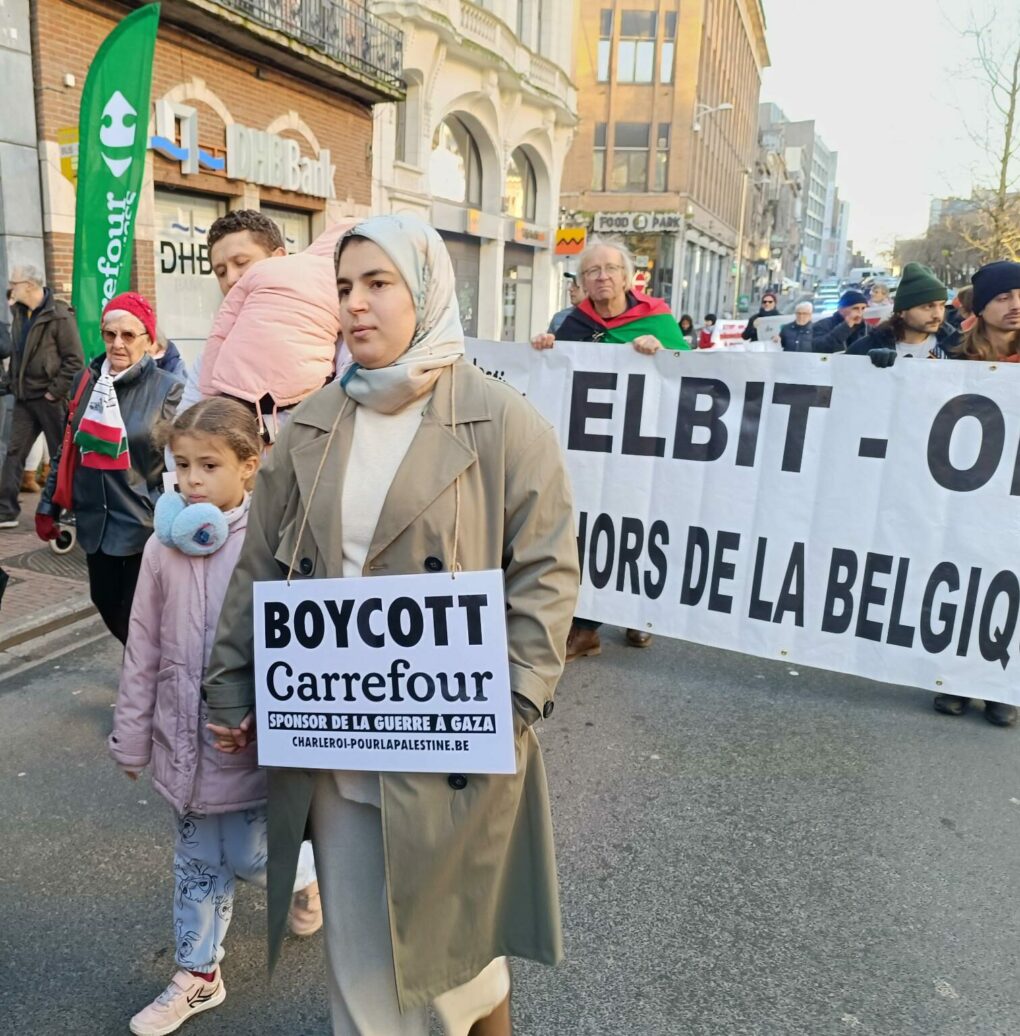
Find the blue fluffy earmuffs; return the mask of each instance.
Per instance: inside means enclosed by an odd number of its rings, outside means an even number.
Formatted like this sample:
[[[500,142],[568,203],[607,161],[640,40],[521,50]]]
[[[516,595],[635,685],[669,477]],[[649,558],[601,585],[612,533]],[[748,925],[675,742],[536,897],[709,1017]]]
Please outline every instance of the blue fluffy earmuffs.
[[[156,503],[154,517],[154,532],[160,542],[167,546],[175,547],[188,556],[203,556],[215,553],[226,541],[229,534],[229,527],[221,510],[210,503],[187,504],[179,493],[164,493]]]

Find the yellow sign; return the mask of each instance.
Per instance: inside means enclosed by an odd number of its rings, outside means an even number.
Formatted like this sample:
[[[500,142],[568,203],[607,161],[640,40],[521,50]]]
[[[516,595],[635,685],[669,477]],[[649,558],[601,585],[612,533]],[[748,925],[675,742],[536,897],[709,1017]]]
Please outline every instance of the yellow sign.
[[[477,236],[480,234],[481,214],[479,210],[475,209],[468,209],[467,213],[466,228],[468,234]]]
[[[555,245],[554,251],[556,255],[576,255],[583,251],[586,242],[587,230],[583,227],[561,227],[556,230]]]
[[[79,131],[78,127],[57,128],[57,140],[59,148],[61,174],[77,188],[79,141]]]

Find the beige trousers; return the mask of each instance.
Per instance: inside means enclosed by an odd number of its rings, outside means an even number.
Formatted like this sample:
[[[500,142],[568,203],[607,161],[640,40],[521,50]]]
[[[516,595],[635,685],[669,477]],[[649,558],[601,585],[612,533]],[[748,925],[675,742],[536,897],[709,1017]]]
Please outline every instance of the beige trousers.
[[[312,838],[322,901],[328,966],[328,982],[334,1036],[428,1036],[429,1025],[426,1007],[401,1015],[397,1001],[387,903],[381,815],[378,807],[341,796],[332,772],[322,772],[317,777],[312,804]],[[490,1013],[509,993],[509,971],[505,957],[496,958],[474,979],[439,996],[433,1004],[447,1036],[466,1036],[473,1022]]]

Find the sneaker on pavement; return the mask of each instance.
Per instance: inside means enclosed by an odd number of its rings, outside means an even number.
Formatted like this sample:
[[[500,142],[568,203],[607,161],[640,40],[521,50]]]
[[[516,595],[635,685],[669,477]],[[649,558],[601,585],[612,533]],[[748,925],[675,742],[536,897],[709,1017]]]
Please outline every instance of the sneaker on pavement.
[[[165,1036],[176,1031],[192,1016],[220,1005],[224,1001],[226,993],[221,973],[217,966],[214,980],[209,982],[182,969],[177,972],[166,989],[151,1003],[130,1020],[129,1031],[137,1036]]]
[[[16,517],[9,519],[4,519],[0,520],[0,529],[10,529],[19,527],[19,519]]]
[[[933,700],[933,706],[935,710],[947,715],[960,716],[968,709],[970,698],[949,694],[941,694],[935,696]]]
[[[314,882],[304,888],[294,893],[288,917],[289,930],[297,936],[304,937],[312,935],[322,927],[323,921],[321,902],[318,883]]]
[[[601,653],[601,647],[600,636],[597,630],[572,625],[569,632],[566,645],[566,663],[571,662],[581,657],[596,656]]]
[[[1017,718],[1017,709],[1013,706],[1005,703],[985,701],[984,716],[987,721],[995,725],[1004,727],[1015,725]]]

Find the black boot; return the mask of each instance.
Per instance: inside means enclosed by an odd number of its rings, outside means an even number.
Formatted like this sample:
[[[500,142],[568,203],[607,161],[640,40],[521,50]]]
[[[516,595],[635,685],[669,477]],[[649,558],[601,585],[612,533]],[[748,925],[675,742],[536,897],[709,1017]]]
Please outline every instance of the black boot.
[[[985,701],[984,716],[987,721],[997,726],[1006,727],[1014,725],[1017,719],[1017,709],[1011,705],[999,702]]]
[[[941,694],[935,696],[933,700],[933,706],[935,710],[948,715],[959,716],[963,714],[969,706],[970,698],[948,694]]]

